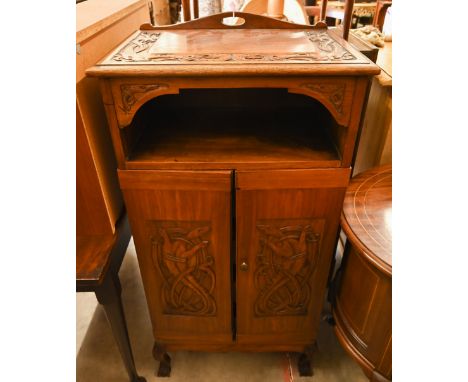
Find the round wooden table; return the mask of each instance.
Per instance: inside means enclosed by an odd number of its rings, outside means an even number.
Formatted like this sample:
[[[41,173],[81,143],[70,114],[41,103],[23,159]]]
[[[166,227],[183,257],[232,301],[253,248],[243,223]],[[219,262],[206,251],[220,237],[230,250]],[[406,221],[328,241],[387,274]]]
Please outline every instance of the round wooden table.
[[[335,279],[335,293],[333,305],[333,315],[336,323],[335,331],[341,344],[360,365],[371,381],[390,381],[392,373],[392,330],[391,326],[392,306],[392,230],[391,222],[392,208],[392,171],[391,164],[369,170],[353,178],[346,192],[341,220],[341,225],[348,238],[342,264]]]

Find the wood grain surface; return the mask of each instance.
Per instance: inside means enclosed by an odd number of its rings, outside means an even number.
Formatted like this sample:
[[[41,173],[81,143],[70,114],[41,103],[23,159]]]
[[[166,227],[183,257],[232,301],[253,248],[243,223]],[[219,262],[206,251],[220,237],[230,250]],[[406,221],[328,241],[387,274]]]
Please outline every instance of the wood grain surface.
[[[323,23],[314,27],[287,23],[254,15],[235,13],[246,21],[232,28],[221,21],[232,13],[225,13],[185,23],[163,27],[144,26],[86,73],[100,78],[119,170],[119,178],[132,228],[155,339],[161,365],[166,362],[160,355],[169,349],[273,351],[306,351],[314,344],[339,225],[339,219],[370,76],[379,72],[379,68],[341,38],[331,34]]]
[[[341,220],[341,225],[348,238],[342,263],[334,282],[333,316],[336,322],[335,331],[341,344],[360,365],[371,381],[390,381],[392,377],[392,281],[391,224],[392,198],[391,194],[392,182],[392,166],[383,166],[366,171],[353,178],[347,190]]]
[[[166,344],[183,340],[187,343],[228,343],[232,341],[231,320],[231,259],[230,255],[231,237],[231,183],[232,175],[230,171],[205,172],[133,171],[118,171],[128,212],[153,326],[155,340]]]
[[[76,276],[77,282],[86,282],[99,284],[110,263],[110,253],[118,235],[106,234],[108,235],[78,235],[76,238]]]
[[[343,169],[329,170],[336,173],[336,181],[324,188],[319,184],[326,171],[319,170],[242,172],[236,172],[236,210],[237,226],[236,230],[237,246],[236,260],[237,268],[237,340],[239,344],[292,344],[296,343],[310,344],[315,341],[322,305],[322,300],[336,237],[337,220],[348,177],[341,177]],[[318,180],[315,184],[310,180]]]
[[[390,164],[363,173],[353,178],[347,190],[343,208],[341,223],[346,234],[353,244],[363,252],[374,263],[384,272],[391,274],[392,260],[392,227],[391,223],[392,211],[392,169]]]
[[[87,75],[110,76],[116,75],[129,76],[149,74],[182,76],[187,75],[212,75],[273,74],[277,75],[310,74],[350,74],[369,75],[378,73],[380,69],[339,36],[330,34],[325,25],[320,24],[316,26],[294,24],[247,13],[235,13],[247,19],[244,24],[233,27],[221,23],[224,17],[232,16],[232,13],[223,13],[185,23],[168,26],[156,27],[145,25],[97,65],[87,71]]]

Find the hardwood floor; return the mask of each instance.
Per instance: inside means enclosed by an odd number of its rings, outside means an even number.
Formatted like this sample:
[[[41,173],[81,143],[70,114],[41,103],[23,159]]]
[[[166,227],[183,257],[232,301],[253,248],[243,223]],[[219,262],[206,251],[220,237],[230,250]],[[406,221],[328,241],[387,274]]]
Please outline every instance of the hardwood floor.
[[[297,369],[297,354],[291,353],[208,353],[183,351],[171,353],[172,362],[174,366],[170,379],[164,379],[168,382],[192,381],[197,382],[225,381],[234,382],[258,382],[368,382],[367,378],[356,363],[351,359],[339,345],[331,327],[326,322],[321,322],[318,337],[318,347],[314,364],[314,377],[299,377]],[[85,293],[78,293],[77,298],[77,382],[127,382],[127,377],[103,310]],[[162,380],[154,375],[154,361],[151,355],[153,343],[150,320],[145,298],[134,247],[131,241],[119,275],[122,286],[122,297],[137,370],[148,382]]]

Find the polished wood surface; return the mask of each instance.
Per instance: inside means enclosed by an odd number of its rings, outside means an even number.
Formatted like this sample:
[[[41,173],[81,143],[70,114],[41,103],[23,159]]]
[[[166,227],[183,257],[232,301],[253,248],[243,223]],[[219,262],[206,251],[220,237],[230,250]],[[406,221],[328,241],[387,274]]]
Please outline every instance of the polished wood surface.
[[[314,343],[319,322],[323,296],[335,240],[341,203],[351,170],[310,170],[257,171],[245,174],[241,171],[236,172],[236,181],[237,251],[236,255],[237,273],[237,341],[241,344],[249,343],[256,344],[270,343],[277,344],[301,343],[305,345]],[[335,184],[326,183],[334,174]]]
[[[377,64],[382,68],[381,73],[373,78],[370,91],[365,115],[354,166],[354,174],[358,174],[368,169],[378,166],[392,163],[392,42],[385,42],[385,46],[378,51]]]
[[[333,141],[320,127],[320,120],[315,124],[306,125],[302,123],[314,110],[323,108],[315,103],[308,104],[309,99],[301,95],[289,95],[285,90],[276,92],[247,91],[240,93],[214,92],[193,92],[185,95],[167,96],[168,108],[159,107],[150,112],[158,116],[157,121],[149,117],[149,109],[143,111],[149,121],[139,140],[127,160],[127,168],[168,169],[246,169],[283,167],[338,167],[341,163],[340,156],[335,147]],[[217,105],[217,99],[222,99],[225,104],[229,95],[234,102],[242,96],[246,107],[233,108],[223,104]],[[282,102],[280,108],[265,107],[268,101]],[[296,104],[295,113],[291,116],[288,106]],[[206,103],[201,101],[202,96],[208,96]],[[261,96],[266,102],[255,102]],[[163,98],[159,98],[160,105],[164,102]],[[299,103],[303,103],[305,107],[299,107]],[[264,113],[259,113],[259,109],[264,109]],[[203,117],[209,115],[209,120]]]
[[[81,43],[98,33],[100,33],[108,27],[142,8],[147,8],[147,0],[115,0],[111,1],[95,0],[88,0],[76,5],[76,44]]]
[[[261,106],[263,98],[272,102],[267,106],[258,109],[260,115],[270,112],[278,116],[278,122],[283,120],[279,113],[284,107],[283,102],[290,105],[293,100],[304,107],[302,111],[295,107],[290,108],[289,118],[294,119],[294,114],[306,111],[315,115],[315,122],[311,121],[307,135],[313,134],[317,137],[322,134],[313,127],[326,132],[332,139],[341,159],[341,166],[345,167],[350,166],[354,148],[354,142],[357,133],[367,85],[367,79],[354,80],[347,77],[334,77],[333,79],[303,78],[280,79],[267,77],[241,80],[207,78],[202,81],[191,79],[166,79],[167,86],[163,86],[157,81],[144,78],[133,79],[133,85],[119,79],[114,80],[106,89],[106,95],[110,86],[112,90],[107,107],[112,138],[116,149],[117,160],[120,168],[135,168],[131,161],[132,156],[139,150],[138,137],[144,136],[146,120],[144,109],[152,110],[149,104],[142,109],[143,116],[138,109],[151,99],[165,93],[178,93],[179,88],[189,87],[193,88],[206,87],[210,88],[207,92],[209,96],[204,102],[214,102],[212,110],[206,113],[203,119],[209,127],[211,117],[216,115],[218,105],[224,101],[224,107],[230,106],[231,110],[225,116],[237,115],[237,120],[245,122],[244,113],[250,113],[254,104]],[[299,102],[305,99],[286,94],[284,87],[291,93],[298,93],[316,99],[315,104]],[[157,118],[152,117],[156,122],[159,117],[171,112],[176,104],[166,110],[160,108]],[[202,99],[200,90],[193,89],[195,96],[191,97],[192,101]],[[265,87],[260,94],[257,89],[249,95],[249,90],[244,88],[251,88]],[[281,133],[281,131],[271,131],[269,140]],[[185,97],[175,98],[183,108]],[[285,96],[270,97],[278,91],[283,92]],[[311,156],[310,150],[308,154],[317,164],[317,152]],[[173,163],[177,166],[189,166],[188,162]],[[232,87],[228,90],[214,90],[214,88]],[[164,97],[158,97],[158,103],[164,104]],[[229,118],[225,118],[220,125],[228,124]],[[320,102],[327,110],[317,106],[316,100]],[[284,123],[286,131],[291,128],[288,122]],[[319,149],[322,140],[313,143]],[[272,86],[284,89],[266,90]],[[148,160],[140,168],[148,168]],[[187,114],[197,112],[189,108]],[[196,126],[196,118],[189,123]],[[270,166],[274,166],[275,162],[270,162]],[[151,126],[158,126],[151,122]]]
[[[391,166],[382,166],[365,172],[353,178],[346,192],[341,222],[342,227],[348,239],[342,264],[335,280],[336,295],[333,304],[333,313],[336,323],[335,331],[341,344],[361,366],[371,381],[390,381],[392,372],[391,350],[392,334],[392,266],[391,255],[392,171]]]
[[[130,382],[146,382],[145,378],[138,376],[129,339],[124,312],[121,299],[121,287],[118,275],[131,235],[127,215],[124,213],[116,224],[116,232],[111,235],[78,235],[76,241],[77,245],[76,252],[76,292],[94,292],[98,301],[104,309],[115,340],[119,349]]]
[[[354,31],[352,29],[348,37],[348,41],[353,47],[359,51],[373,62],[376,62],[380,53],[380,49],[372,44],[364,40],[352,32]],[[339,24],[338,26],[330,29],[330,33],[333,33],[341,37],[343,33],[343,26]]]
[[[117,238],[116,235],[109,234],[107,235],[78,235],[76,238],[76,276],[77,284],[84,284],[82,285],[94,284],[98,285],[102,283],[103,278],[106,273],[110,263],[110,256],[111,250],[115,243]]]
[[[144,104],[146,109],[152,109],[152,105],[147,102],[158,96],[158,115],[167,119],[168,113],[172,113],[172,118],[185,118],[176,110],[182,110],[200,115],[209,115],[211,119],[206,120],[207,127],[216,126],[214,122],[218,120],[222,124],[246,123],[253,124],[248,120],[257,109],[268,114],[260,118],[278,127],[279,133],[290,126],[286,119],[285,111],[293,108],[296,112],[288,116],[296,122],[300,114],[308,111],[317,117],[310,122],[310,130],[314,130],[314,126],[330,124],[325,119],[317,101],[325,107],[340,126],[351,124],[354,116],[354,108],[360,105],[360,98],[356,99],[366,87],[367,80],[340,76],[329,78],[320,78],[305,76],[286,78],[269,76],[255,77],[208,77],[201,80],[197,78],[183,78],[171,77],[156,81],[150,77],[133,78],[130,85],[126,79],[113,79],[106,88],[106,105],[116,104],[115,114],[120,129],[128,127],[128,134],[132,134],[133,127],[141,122],[136,121],[130,126],[137,113],[144,114],[150,110],[139,110]],[[220,114],[224,110],[230,117],[220,121]],[[277,116],[278,121],[265,120],[270,116]],[[345,134],[344,129],[338,128],[338,135]],[[160,97],[177,93],[179,97]],[[298,97],[291,94],[301,94],[309,97]],[[340,145],[340,155],[346,156]],[[198,119],[194,119],[190,124],[196,124]],[[141,119],[145,119],[145,115],[141,115]],[[201,114],[202,109],[206,114]]]
[[[229,26],[222,23],[223,18],[232,16],[232,13],[222,13],[216,15],[198,19],[187,23],[161,27],[142,25],[141,30],[131,37],[96,66],[87,71],[88,75],[101,76],[126,76],[163,75],[180,76],[249,75],[270,74],[288,76],[296,74],[309,75],[369,75],[378,74],[379,69],[344,40],[335,35],[331,35],[324,24],[314,26],[289,23],[257,15],[236,12],[236,16],[245,18],[247,22],[238,26]],[[168,46],[167,40],[174,41],[169,52],[165,50]],[[262,46],[257,43],[258,39],[262,40]],[[231,33],[226,34],[225,29],[229,29]],[[162,42],[164,48],[158,48]],[[229,41],[223,42],[226,37]]]
[[[354,0],[346,0],[345,3],[344,16],[342,26],[343,24],[343,39],[348,40],[349,32],[350,29],[352,16],[353,12]]]
[[[156,343],[154,355],[159,362],[161,374],[169,374],[171,364],[165,352],[178,349],[214,351],[303,351],[299,365],[303,375],[311,374],[312,354],[339,223],[339,218],[370,75],[378,73],[378,68],[343,40],[330,34],[323,23],[316,26],[291,24],[255,15],[235,13],[246,22],[233,28],[221,23],[233,13],[225,13],[177,25],[160,27],[145,25],[87,73],[99,77],[119,169],[119,178],[132,228]]]
[[[364,120],[354,167],[354,174],[358,174],[376,166],[392,163],[392,86],[382,86],[381,82],[378,78],[374,78],[372,82],[368,103]]]
[[[76,231],[77,235],[90,235],[106,237],[113,236],[114,225],[110,223],[108,212],[106,208],[105,197],[100,184],[97,168],[84,126],[80,111],[77,104],[76,109],[76,154],[78,159],[76,165]]]
[[[145,1],[120,0],[112,1],[90,0],[77,5],[77,28],[76,41],[77,45],[76,68],[76,192],[76,288],[78,292],[94,292],[99,302],[103,307],[122,358],[130,382],[145,382],[144,378],[137,376],[120,296],[121,292],[118,274],[131,234],[129,224],[123,208],[123,201],[116,174],[116,163],[107,126],[105,111],[100,95],[98,79],[85,77],[85,69],[94,64],[126,37],[141,23],[148,20],[148,9]]]
[[[374,16],[373,23],[372,25],[376,27],[381,31],[382,31],[385,20],[386,13],[388,8],[392,6],[392,1],[390,0],[378,0],[376,6],[375,14]]]
[[[85,76],[85,70],[94,64],[124,39],[128,37],[141,23],[148,20],[146,1],[120,0],[112,2],[97,0],[89,0],[76,5],[76,15],[77,19],[76,32],[77,53],[76,58],[76,121],[77,153],[76,173],[77,179],[77,209],[77,235],[114,235],[115,225],[123,210],[123,201],[115,171],[117,166],[107,125],[106,115],[99,89],[99,80]]]
[[[119,175],[129,216],[141,271],[152,319],[155,341],[163,343],[228,343],[232,341],[231,324],[231,268],[230,264],[231,226],[231,183],[232,175],[230,171],[205,172],[201,171],[192,172],[136,171],[120,171]]]
[[[348,238],[352,238],[353,243],[364,254],[370,258],[368,259],[384,272],[391,274],[392,258],[392,195],[391,191],[392,181],[392,168],[387,165],[374,170],[367,171],[353,178],[346,192],[346,196],[343,208],[342,226]]]

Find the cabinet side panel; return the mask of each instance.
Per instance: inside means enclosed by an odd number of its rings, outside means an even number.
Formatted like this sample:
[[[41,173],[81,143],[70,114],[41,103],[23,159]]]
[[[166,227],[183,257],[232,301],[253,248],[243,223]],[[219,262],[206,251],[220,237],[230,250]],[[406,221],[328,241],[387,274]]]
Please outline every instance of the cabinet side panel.
[[[113,227],[110,223],[105,204],[103,192],[100,186],[96,165],[93,159],[89,143],[84,128],[81,114],[77,104],[76,109],[76,153],[77,157],[76,168],[76,230],[77,235],[101,235],[113,233]]]
[[[231,172],[215,172],[220,182],[229,186],[212,190],[202,182],[196,181],[196,177],[203,177],[209,172],[191,173],[180,172],[180,178],[176,183],[173,178],[178,172],[119,171],[119,176],[123,185],[124,196],[131,225],[156,340],[168,344],[181,342],[190,343],[200,342],[226,343],[232,340],[231,329],[230,232],[231,204],[231,193],[230,186]],[[154,172],[154,179],[150,178]]]
[[[98,81],[93,78],[85,78],[77,84],[77,101],[82,117],[84,129],[95,165],[100,186],[101,187],[110,226],[115,230],[115,224],[121,213],[123,206],[123,201],[118,182],[116,171],[117,166],[108,128],[104,107],[100,93]]]
[[[345,334],[346,341],[363,357],[383,374],[388,375],[391,369],[392,308],[392,287],[391,278],[376,269],[354,248],[350,245],[347,250],[342,264],[341,273],[334,309],[334,313],[341,332]],[[382,362],[382,369],[378,366]]]

